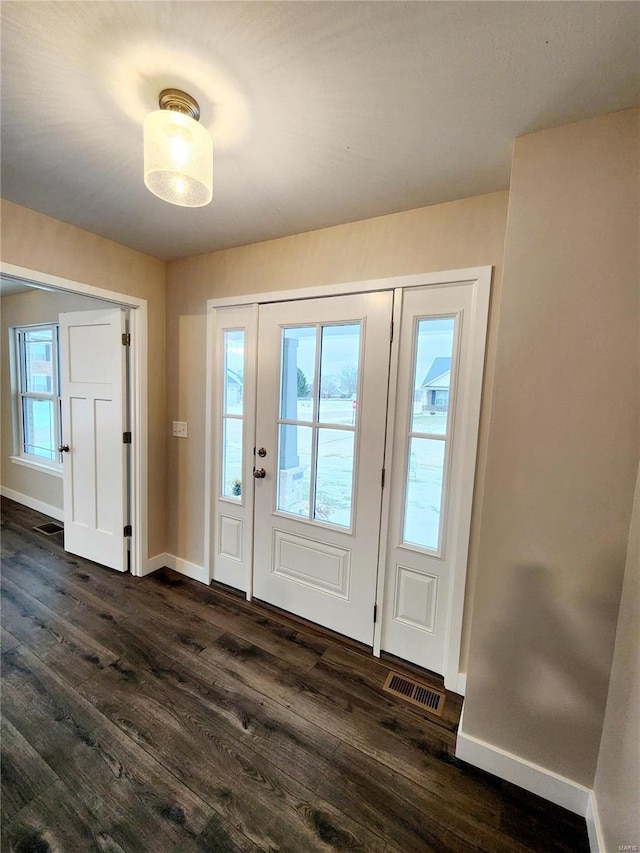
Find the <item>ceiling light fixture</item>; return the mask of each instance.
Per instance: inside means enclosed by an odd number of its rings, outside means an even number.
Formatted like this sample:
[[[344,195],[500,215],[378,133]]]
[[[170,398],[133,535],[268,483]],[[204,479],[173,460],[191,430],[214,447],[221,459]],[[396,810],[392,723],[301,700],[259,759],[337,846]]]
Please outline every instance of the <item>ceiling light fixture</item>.
[[[213,141],[206,129],[199,123],[200,111],[198,103],[189,95],[177,89],[165,89],[160,93],[159,100],[160,109],[149,114],[144,120],[144,181],[149,190],[164,201],[184,207],[200,207],[209,204],[212,199],[213,175]]]

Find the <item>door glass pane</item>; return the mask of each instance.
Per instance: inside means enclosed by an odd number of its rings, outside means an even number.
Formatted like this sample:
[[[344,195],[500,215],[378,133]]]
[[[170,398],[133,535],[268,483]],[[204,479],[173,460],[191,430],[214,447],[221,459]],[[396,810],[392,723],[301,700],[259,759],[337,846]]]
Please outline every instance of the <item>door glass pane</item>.
[[[223,414],[235,414],[242,415],[243,411],[244,363],[244,330],[226,330],[224,334],[223,347],[224,355]]]
[[[304,421],[313,421],[313,406],[316,348],[316,325],[305,327],[284,328],[282,332],[282,344],[280,402],[280,419]]]
[[[351,524],[351,512],[354,457],[354,432],[350,430],[319,429],[316,468],[316,490],[314,512],[314,519],[327,522],[349,528]]]
[[[56,461],[56,443],[54,409],[54,400],[41,400],[30,398],[23,398],[23,422],[24,452],[50,461]]]
[[[309,519],[310,473],[312,427],[281,424],[279,430],[277,505],[278,510],[300,516]]]
[[[352,323],[341,325],[329,325],[322,328],[321,344],[319,421],[323,423],[355,425],[356,408],[354,404],[357,394],[359,371],[360,337],[360,323]]]
[[[438,550],[445,448],[445,441],[431,439],[411,438],[409,445],[409,461],[407,479],[403,540],[406,543],[433,550]]]
[[[24,331],[24,369],[23,390],[28,393],[53,393],[53,328],[28,330]]]
[[[243,423],[240,418],[223,418],[222,443],[222,496],[239,500],[242,492],[242,445]]]
[[[414,373],[414,394],[411,432],[446,435],[449,405],[450,383],[455,317],[419,319],[417,327]]]

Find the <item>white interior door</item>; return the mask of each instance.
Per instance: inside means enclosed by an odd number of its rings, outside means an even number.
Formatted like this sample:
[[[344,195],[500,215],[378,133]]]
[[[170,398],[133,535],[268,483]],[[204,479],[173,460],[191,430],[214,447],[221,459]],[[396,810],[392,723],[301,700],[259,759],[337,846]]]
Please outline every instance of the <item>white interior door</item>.
[[[486,300],[479,299],[475,281],[442,288],[410,288],[404,293],[401,317],[393,457],[381,648],[447,677],[449,665],[457,676],[458,659],[451,660],[451,649],[459,648],[475,467],[486,323]]]
[[[121,308],[59,314],[63,452],[65,550],[120,571],[127,570],[127,540],[124,529],[127,522],[127,445],[123,441],[126,428],[126,348],[123,344],[126,316]]]
[[[257,414],[256,421],[254,565],[253,596],[367,644],[372,644],[379,541],[392,304],[391,291],[263,305],[259,310]]]

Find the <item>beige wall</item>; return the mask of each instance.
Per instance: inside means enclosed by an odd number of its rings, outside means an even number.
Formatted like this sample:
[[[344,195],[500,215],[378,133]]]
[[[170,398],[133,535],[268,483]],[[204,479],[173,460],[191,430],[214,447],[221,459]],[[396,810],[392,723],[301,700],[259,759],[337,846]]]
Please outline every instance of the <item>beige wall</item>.
[[[594,786],[594,791],[604,838],[604,850],[619,851],[623,845],[637,844],[640,837],[640,745],[638,737],[640,722],[640,471],[639,467],[629,543],[606,712]]]
[[[32,289],[25,292],[1,298],[1,318],[0,353],[1,375],[1,440],[0,447],[1,485],[20,494],[62,510],[63,502],[62,478],[52,474],[13,463],[10,458],[14,453],[14,435],[10,359],[8,355],[10,350],[9,331],[10,327],[40,323],[56,323],[60,312],[91,310],[110,305],[104,302],[79,295]]]
[[[204,458],[205,432],[205,319],[207,298],[292,289],[482,265],[496,266],[494,281],[480,448],[479,469],[482,473],[486,440],[486,414],[489,410],[493,352],[493,336],[499,300],[500,274],[508,193],[503,192],[396,214],[173,262],[168,265],[167,283],[168,351],[168,419],[185,420],[189,423],[189,439],[168,438],[167,475],[171,487],[168,494],[168,551],[200,566],[203,562],[204,530],[203,502],[205,485]],[[477,536],[476,526],[472,535],[472,555]]]
[[[1,202],[1,261],[147,300],[149,332],[149,373],[148,394],[149,416],[148,443],[149,469],[149,531],[148,544],[150,556],[164,552],[166,515],[165,504],[165,376],[166,364],[165,335],[166,329],[165,266],[163,262],[64,223],[6,201]]]
[[[591,788],[593,783],[608,687],[639,449],[638,154],[639,110],[630,110],[523,137],[515,141],[505,248],[505,257],[495,373],[464,722],[465,732]]]

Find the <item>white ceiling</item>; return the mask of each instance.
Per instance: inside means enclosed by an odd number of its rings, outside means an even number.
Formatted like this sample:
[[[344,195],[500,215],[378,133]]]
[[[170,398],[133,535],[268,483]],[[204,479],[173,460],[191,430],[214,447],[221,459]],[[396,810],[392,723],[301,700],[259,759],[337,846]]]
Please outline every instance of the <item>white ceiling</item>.
[[[2,195],[8,199],[166,260],[508,188],[512,139],[518,135],[634,105],[640,100],[638,53],[640,4],[633,2],[337,2],[154,2],[2,2]],[[182,209],[162,202],[146,190],[142,178],[142,122],[164,87],[184,88],[198,100],[215,145],[213,203],[204,209]]]

